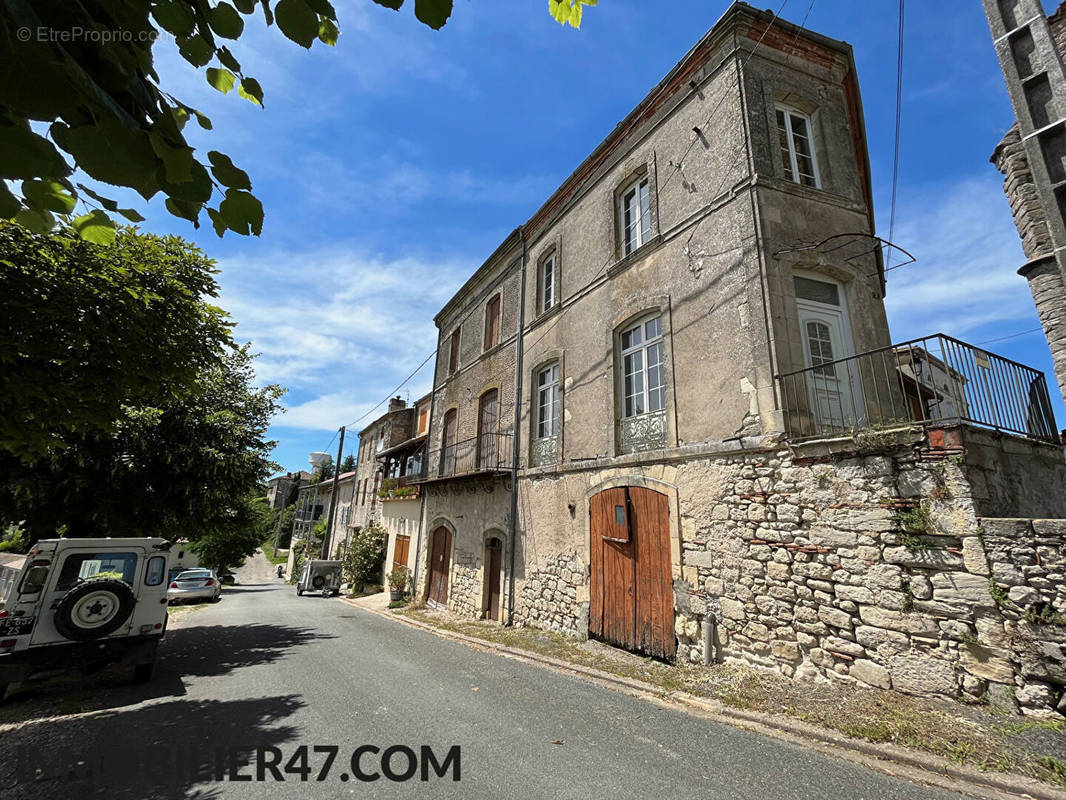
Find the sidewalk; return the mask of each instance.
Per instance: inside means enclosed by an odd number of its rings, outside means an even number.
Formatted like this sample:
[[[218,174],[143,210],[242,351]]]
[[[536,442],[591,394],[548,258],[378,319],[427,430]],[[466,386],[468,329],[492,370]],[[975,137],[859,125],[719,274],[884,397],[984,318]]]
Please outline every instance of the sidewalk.
[[[341,597],[344,601],[356,606],[364,608],[368,610],[380,612],[387,612],[390,601],[390,594],[387,590],[371,594],[354,597]]]
[[[1012,796],[1057,800],[1066,800],[1066,727],[1061,720],[1038,720],[1017,716],[1000,709],[967,705],[946,699],[920,698],[838,682],[800,682],[741,665],[673,665],[648,659],[593,641],[583,641],[533,628],[506,628],[494,623],[457,618],[450,613],[410,607],[393,611],[373,595],[347,601],[383,616],[471,646],[580,675],[619,690],[727,724],[750,729],[859,762],[870,768],[981,798]]]

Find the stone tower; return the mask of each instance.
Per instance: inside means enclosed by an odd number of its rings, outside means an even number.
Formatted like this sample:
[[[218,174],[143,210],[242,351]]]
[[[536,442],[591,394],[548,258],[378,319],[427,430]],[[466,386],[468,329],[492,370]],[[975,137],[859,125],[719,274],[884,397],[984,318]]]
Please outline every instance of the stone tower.
[[[996,148],[991,160],[1005,176],[1004,187],[1028,262],[1017,271],[1028,280],[1051,353],[1060,390],[1066,400],[1066,76],[1062,56],[1066,42],[1066,1],[1049,17],[1045,17],[1040,0],[982,0],[1017,121]]]

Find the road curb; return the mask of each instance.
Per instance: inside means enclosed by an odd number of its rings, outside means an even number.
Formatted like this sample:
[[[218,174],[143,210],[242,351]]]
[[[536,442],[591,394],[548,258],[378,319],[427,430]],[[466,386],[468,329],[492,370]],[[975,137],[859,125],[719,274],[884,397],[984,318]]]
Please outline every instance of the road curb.
[[[873,743],[848,737],[821,727],[797,720],[780,719],[765,713],[736,709],[718,702],[679,691],[668,691],[651,684],[543,655],[444,629],[383,610],[379,610],[342,598],[345,602],[381,617],[478,648],[585,677],[629,693],[730,725],[796,743],[815,746],[819,751],[855,762],[892,776],[966,794],[982,800],[1001,798],[1004,793],[1034,800],[1066,800],[1066,793],[1026,776],[982,772],[957,764],[941,757],[885,743]]]

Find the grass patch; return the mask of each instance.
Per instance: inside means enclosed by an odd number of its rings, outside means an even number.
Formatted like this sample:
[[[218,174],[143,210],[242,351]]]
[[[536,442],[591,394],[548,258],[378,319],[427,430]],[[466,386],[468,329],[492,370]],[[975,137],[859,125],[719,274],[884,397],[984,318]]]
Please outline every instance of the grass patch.
[[[1064,720],[1022,720],[1008,722],[983,708],[945,700],[914,697],[839,683],[814,683],[789,680],[783,676],[742,666],[720,664],[712,666],[669,664],[617,650],[601,644],[533,628],[506,628],[490,622],[461,619],[425,608],[408,606],[395,613],[439,628],[652,684],[665,694],[676,691],[716,700],[735,708],[777,715],[783,714],[857,738],[876,743],[885,742],[930,753],[987,771],[1020,773],[1066,788],[1066,748],[1047,744],[1045,730],[1061,734],[1066,728]]]
[[[262,549],[267,558],[275,565],[287,563],[288,555],[288,549],[282,547],[280,555],[274,550],[274,540],[272,536],[262,544]]]

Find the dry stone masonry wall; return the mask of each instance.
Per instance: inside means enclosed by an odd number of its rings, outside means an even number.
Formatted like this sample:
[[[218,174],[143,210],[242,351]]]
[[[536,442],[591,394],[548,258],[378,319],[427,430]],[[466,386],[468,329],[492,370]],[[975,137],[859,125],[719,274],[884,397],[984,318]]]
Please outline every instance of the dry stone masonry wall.
[[[541,569],[530,575],[523,586],[519,600],[516,604],[516,623],[572,635],[578,635],[587,629],[587,603],[578,603],[578,587],[587,583],[585,566],[575,553],[562,553],[552,559]]]
[[[798,460],[786,452],[751,454],[679,466],[683,578],[675,583],[679,659],[703,660],[703,616],[710,614],[716,625],[713,657],[761,665],[791,676],[834,677],[910,693],[980,697],[989,692],[1016,698],[1026,711],[1048,713],[1064,703],[1063,604],[1064,522],[1036,522],[1035,537],[1011,527],[1012,538],[999,533],[1001,526],[977,518],[962,455],[937,457],[904,447],[887,454]],[[1019,636],[1032,642],[1028,649],[1016,650]]]

